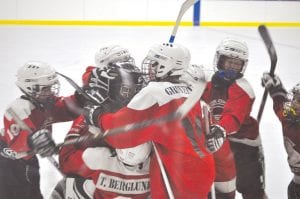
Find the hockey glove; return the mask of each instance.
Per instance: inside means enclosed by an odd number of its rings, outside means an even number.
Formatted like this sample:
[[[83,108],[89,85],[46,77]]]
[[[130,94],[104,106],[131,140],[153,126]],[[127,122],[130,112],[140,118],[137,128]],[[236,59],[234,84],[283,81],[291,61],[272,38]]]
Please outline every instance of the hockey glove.
[[[114,79],[115,78],[114,75],[110,74],[108,71],[108,70],[98,68],[94,68],[91,72],[91,73],[88,80],[87,81],[84,86],[84,90],[86,94],[90,96],[90,98],[94,99],[92,100],[98,104],[96,105],[101,105],[109,96],[108,97],[109,92],[110,80]]]
[[[121,108],[119,103],[115,101],[111,101],[110,99],[107,100],[105,100],[100,106],[98,105],[89,105],[85,107],[84,108],[84,116],[87,124],[92,125],[98,127],[98,117],[105,113],[110,113],[115,112]]]
[[[210,131],[206,136],[206,148],[212,153],[213,153],[219,150],[222,146],[225,140],[226,136],[226,132],[224,128],[218,125],[213,125],[210,127]]]
[[[55,152],[56,146],[53,140],[49,131],[50,130],[44,129],[42,129],[32,134],[28,137],[28,144],[34,153],[38,154],[42,157],[45,157],[53,155]]]
[[[263,72],[262,82],[262,86],[266,88],[270,94],[271,97],[280,96],[281,96],[285,97],[287,93],[285,89],[282,84],[281,80],[280,79],[277,75],[274,74],[274,77],[271,76],[270,73],[266,72],[264,74]]]
[[[84,107],[84,116],[87,124],[92,125],[98,127],[99,127],[98,124],[98,120],[99,116],[103,114],[104,112],[105,114],[105,111],[103,107],[101,106],[88,106]]]

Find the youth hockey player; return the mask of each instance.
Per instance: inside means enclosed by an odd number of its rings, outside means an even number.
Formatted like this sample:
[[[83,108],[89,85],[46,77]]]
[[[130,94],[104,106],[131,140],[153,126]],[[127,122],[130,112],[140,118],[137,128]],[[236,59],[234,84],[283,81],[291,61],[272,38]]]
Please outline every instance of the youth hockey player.
[[[146,198],[149,194],[149,163],[148,159],[151,149],[150,143],[141,145],[134,148],[114,150],[105,143],[90,143],[84,142],[84,143],[63,147],[60,152],[60,165],[63,171],[68,177],[63,181],[59,183],[53,193],[51,198],[68,198],[112,198],[119,197]],[[129,101],[142,87],[142,77],[139,69],[126,59],[116,59],[115,55],[116,51],[110,51],[104,55],[111,58],[112,62],[107,61],[107,67],[93,67],[92,73],[84,79],[86,86],[84,86],[85,90],[97,103],[86,101],[86,104],[93,105],[99,105],[111,112],[115,111],[126,105]],[[79,117],[74,122],[71,129],[65,140],[73,139],[99,132],[98,128],[92,127],[87,125],[83,117]],[[100,148],[92,148],[90,147],[103,146]],[[123,47],[118,49],[124,52]],[[95,184],[99,185],[95,189]],[[75,174],[76,178],[72,178]],[[74,190],[73,186],[77,187]],[[108,53],[113,52],[113,54]]]
[[[269,73],[264,73],[262,79],[262,84],[268,91],[273,100],[273,107],[274,111],[281,122],[282,126],[283,135],[285,148],[288,155],[288,162],[291,170],[294,176],[289,185],[287,190],[288,194],[288,199],[295,199],[300,198],[300,147],[299,149],[300,143],[300,83],[297,83],[289,93],[287,93],[279,77],[275,74],[273,78]]]
[[[235,39],[225,38],[219,45],[216,50],[214,61],[214,66],[215,72],[207,86],[202,99],[209,104],[212,116],[213,127],[211,131],[219,134],[223,139],[227,138],[222,146],[210,144],[210,136],[208,136],[208,147],[214,156],[216,167],[216,173],[215,186],[217,199],[234,199],[236,188],[242,195],[244,199],[260,199],[265,197],[264,188],[264,168],[263,157],[260,150],[261,144],[259,137],[259,130],[257,121],[249,115],[255,98],[252,88],[248,82],[243,76],[247,66],[248,60],[248,49],[246,43]]]
[[[16,84],[24,94],[9,105],[8,110],[12,109],[15,114],[31,129],[33,133],[31,133],[20,125],[15,117],[8,111],[4,115],[4,134],[0,136],[0,148],[1,152],[0,161],[0,198],[19,199],[38,199],[43,198],[40,191],[40,180],[38,158],[34,155],[29,155],[21,159],[16,159],[16,153],[30,151],[43,157],[51,156],[54,152],[55,148],[55,144],[51,136],[51,124],[58,122],[63,122],[72,120],[76,118],[75,114],[69,110],[64,98],[58,96],[59,88],[59,81],[55,70],[47,64],[42,62],[28,62],[18,70]],[[75,102],[74,95],[71,100]]]
[[[108,87],[108,79],[101,76],[101,71],[109,67],[114,64],[119,63],[126,63],[130,64],[135,65],[135,61],[127,49],[118,45],[111,45],[100,48],[95,54],[95,66],[88,66],[85,70],[84,74],[82,76],[83,89],[90,97],[95,99],[91,103],[101,103],[112,96],[110,93],[107,93]],[[89,100],[84,97],[76,90],[75,95],[84,105],[84,101]],[[119,96],[115,96],[116,99]]]
[[[169,198],[168,194],[172,195],[176,198],[193,198],[202,199],[206,198],[212,184],[214,177],[214,171],[213,158],[206,150],[204,144],[204,137],[201,126],[201,108],[198,102],[189,113],[187,117],[180,121],[169,122],[165,124],[153,125],[147,128],[109,136],[105,140],[112,146],[118,148],[132,147],[152,140],[159,155],[152,155],[150,163],[150,182],[151,198],[156,199]],[[114,113],[108,113],[100,107],[85,108],[90,112],[85,116],[88,122],[97,126],[104,130],[115,128],[128,124],[141,122],[152,118],[156,118],[167,115],[176,111],[178,107],[189,95],[191,91],[186,84],[182,83],[179,79],[189,64],[190,60],[190,53],[184,46],[177,44],[164,44],[153,46],[148,53],[142,64],[142,71],[149,84],[136,94],[126,107]],[[162,167],[166,170],[168,180],[162,177],[161,171]],[[162,161],[163,166],[160,167],[158,160]],[[167,185],[170,185],[171,189],[167,192]]]
[[[87,67],[85,72],[82,77],[83,82],[83,86],[87,86],[89,83],[92,88],[94,84],[99,86],[96,81],[99,74],[93,69],[102,70],[114,64],[120,62],[124,63],[135,64],[135,60],[134,59],[126,48],[122,47],[119,45],[110,45],[100,48],[95,54],[95,66],[89,66]]]
[[[120,149],[114,149],[104,146],[100,147],[76,148],[64,147],[60,154],[60,158],[63,171],[65,173],[69,176],[66,180],[66,188],[64,197],[60,198],[84,199],[93,198],[97,199],[124,198],[132,198],[134,199],[149,198],[150,194],[150,184],[149,173],[150,155],[152,146],[150,142],[148,142],[132,148]],[[80,176],[82,178],[76,178],[76,176]],[[52,197],[57,199],[59,197]]]

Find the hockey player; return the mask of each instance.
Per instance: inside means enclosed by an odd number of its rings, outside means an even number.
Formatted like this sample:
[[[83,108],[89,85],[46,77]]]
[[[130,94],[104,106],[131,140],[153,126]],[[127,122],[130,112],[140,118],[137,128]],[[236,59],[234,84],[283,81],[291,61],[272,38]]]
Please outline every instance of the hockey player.
[[[28,62],[18,70],[16,84],[24,94],[19,98],[10,104],[4,115],[4,134],[0,136],[0,148],[1,152],[0,161],[0,198],[6,199],[38,199],[43,198],[40,191],[40,180],[38,158],[34,155],[29,155],[21,159],[16,159],[16,154],[18,153],[30,151],[43,157],[51,156],[54,152],[55,148],[55,144],[51,137],[52,123],[69,121],[75,119],[76,115],[68,109],[65,98],[58,97],[59,87],[59,81],[55,70],[47,64],[42,62]],[[28,126],[33,133],[31,133],[23,127],[18,118]],[[71,101],[76,102],[73,95]]]
[[[219,134],[219,139],[226,139],[223,145],[215,145],[210,143],[210,135],[207,136],[207,144],[210,151],[214,152],[214,156],[216,167],[216,173],[215,186],[217,199],[231,199],[235,198],[235,190],[237,189],[242,195],[244,199],[260,199],[265,197],[264,188],[264,183],[262,179],[264,178],[263,161],[261,151],[261,143],[259,137],[259,130],[257,121],[249,115],[255,98],[253,90],[247,80],[243,77],[248,61],[248,49],[246,43],[232,38],[225,38],[219,45],[216,50],[214,61],[214,67],[215,71],[202,97],[205,102],[209,104],[212,117],[213,128],[210,131]]]
[[[60,165],[63,171],[68,177],[57,185],[52,194],[51,198],[81,198],[106,198],[123,197],[144,198],[149,194],[149,176],[148,159],[151,149],[150,143],[141,145],[134,148],[114,150],[105,143],[81,142],[73,146],[67,146],[62,148],[60,152]],[[132,59],[126,59],[131,56],[121,57],[117,55],[125,55],[124,51],[129,55],[128,51],[120,47],[113,46],[114,50],[110,48],[104,48],[107,53],[96,53],[96,61],[105,58],[106,62],[106,66],[100,67],[89,67],[87,71],[83,76],[84,87],[85,91],[94,101],[86,101],[86,104],[93,105],[99,105],[111,112],[119,109],[128,103],[131,98],[141,89],[143,83],[140,71],[133,63]],[[79,139],[83,136],[99,133],[99,129],[87,125],[82,116],[75,120],[70,131],[66,137],[66,140],[78,138]],[[129,186],[137,186],[137,188],[130,188]],[[95,184],[102,184],[95,188]],[[96,148],[90,147],[103,146]],[[127,152],[129,157],[125,156]],[[103,178],[106,179],[104,183]]]
[[[99,81],[97,84],[97,77],[101,74],[97,74],[97,70],[102,70],[109,67],[114,64],[119,62],[131,64],[135,65],[135,61],[128,50],[128,49],[125,48],[118,45],[111,45],[100,48],[95,54],[95,66],[89,66],[87,67],[85,72],[82,77],[83,82],[83,86],[87,86],[88,83],[90,88],[94,85],[99,87]]]
[[[204,137],[201,128],[201,108],[198,102],[189,113],[188,116],[181,121],[171,121],[164,124],[154,125],[142,129],[121,133],[115,135],[107,136],[105,140],[112,146],[118,148],[132,147],[146,142],[153,141],[157,154],[151,156],[150,167],[150,182],[151,198],[155,199],[170,198],[173,194],[175,198],[198,198],[202,199],[206,198],[214,178],[214,170],[212,157],[206,150],[204,146]],[[142,63],[142,71],[148,83],[148,85],[135,95],[128,105],[115,113],[108,113],[100,107],[85,108],[90,112],[85,116],[88,122],[97,126],[104,130],[110,129],[133,123],[138,123],[152,118],[156,118],[167,115],[176,111],[178,107],[189,95],[191,91],[186,84],[182,83],[179,79],[189,64],[190,60],[190,55],[188,50],[180,44],[163,44],[153,46],[149,51],[147,56]],[[163,167],[166,172],[166,176],[161,174]],[[160,164],[159,159],[163,165]]]
[[[122,149],[116,149],[116,150],[106,146],[98,147],[90,147],[86,148],[81,146],[71,147],[63,147],[60,153],[60,162],[62,167],[62,171],[69,176],[66,180],[66,184],[65,197],[60,198],[85,199],[91,198],[100,199],[106,199],[122,197],[123,198],[148,198],[150,194],[149,170],[150,156],[152,146],[150,142],[148,142],[132,148]],[[79,125],[73,126],[69,134],[71,133],[77,135],[84,132]],[[75,127],[79,128],[80,131],[72,132]],[[78,178],[79,175],[82,178]]]
[[[300,114],[300,83],[297,83],[289,93],[287,93],[279,77],[275,74],[273,78],[269,73],[264,73],[262,79],[262,84],[268,91],[273,100],[273,108],[282,125],[283,135],[285,148],[288,155],[288,162],[291,170],[294,176],[290,183],[288,187],[288,199],[295,199],[300,198],[300,154],[299,156],[300,150],[300,133]]]
[[[82,83],[83,83],[82,87],[83,91],[87,93],[90,97],[95,99],[92,101],[83,96],[77,91],[75,93],[76,98],[80,99],[83,105],[85,100],[91,101],[91,103],[101,103],[109,98],[113,98],[118,99],[118,96],[111,96],[111,94],[107,92],[108,90],[108,79],[101,76],[101,71],[108,68],[112,65],[118,63],[125,63],[135,65],[135,61],[127,49],[118,45],[111,45],[100,48],[95,54],[95,66],[88,66],[82,76]],[[105,98],[102,97],[105,96]]]

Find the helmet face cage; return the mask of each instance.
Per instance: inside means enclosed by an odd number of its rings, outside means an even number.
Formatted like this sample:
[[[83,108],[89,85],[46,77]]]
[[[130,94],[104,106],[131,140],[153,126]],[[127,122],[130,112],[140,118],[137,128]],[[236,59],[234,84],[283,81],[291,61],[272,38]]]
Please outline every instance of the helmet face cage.
[[[229,57],[225,55],[220,55],[219,58],[219,60],[217,64],[219,70],[231,70],[237,73],[241,73],[242,74],[244,70],[243,70],[245,65],[245,61],[241,59],[237,58]],[[228,66],[225,66],[226,65]],[[227,67],[229,68],[226,68]]]
[[[47,104],[53,100],[59,94],[60,84],[55,70],[48,65],[42,62],[27,62],[23,67],[18,70],[17,76],[17,80],[16,85],[20,88],[22,92],[34,99],[43,104]]]
[[[59,82],[53,82],[53,84],[51,85],[33,85],[32,91],[33,89],[32,96],[33,97],[37,99],[44,99],[55,96],[58,96],[60,88],[60,86]]]
[[[159,64],[158,61],[152,59],[148,57],[147,57],[143,60],[141,68],[142,70],[142,75],[145,82],[148,83],[151,81],[155,81],[156,79],[156,74],[157,68]]]
[[[244,74],[245,71],[247,66],[248,60],[248,48],[246,43],[233,39],[224,39],[217,48],[214,60],[214,67],[215,71],[222,70],[224,70],[223,65],[225,60],[229,58],[233,59],[234,60],[241,60],[242,62],[241,68],[239,72],[237,73]]]

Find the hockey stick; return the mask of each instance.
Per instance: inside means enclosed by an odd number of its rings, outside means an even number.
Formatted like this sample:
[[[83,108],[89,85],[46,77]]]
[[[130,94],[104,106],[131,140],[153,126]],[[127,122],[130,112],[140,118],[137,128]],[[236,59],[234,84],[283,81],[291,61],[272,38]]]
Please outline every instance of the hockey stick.
[[[169,198],[170,199],[174,199],[174,195],[170,185],[170,183],[167,176],[166,172],[164,168],[164,166],[158,152],[154,142],[152,142],[152,143],[156,157],[157,157],[157,159],[160,169],[164,182],[166,186],[167,191]]]
[[[208,105],[204,104],[202,110],[203,108],[203,115],[205,123],[205,128],[206,134],[209,134],[210,130],[210,120],[211,122],[210,115]],[[211,187],[211,199],[216,199],[216,195],[215,190],[214,181]]]
[[[71,84],[70,85],[74,87],[77,92],[84,96],[84,98],[94,103],[94,104],[98,104],[99,103],[92,98],[92,97],[87,94],[86,93],[83,89],[79,86],[78,85],[74,80],[67,76],[62,74],[63,73],[55,72],[62,77],[67,81]]]
[[[12,117],[16,123],[17,124],[19,125],[21,129],[28,131],[30,134],[33,133],[32,129],[30,129],[26,123],[18,116],[12,108],[8,108],[7,111]],[[35,154],[31,151],[27,151],[29,152],[22,152],[16,153],[16,154],[15,158],[18,159],[25,157],[29,155],[33,155]],[[47,157],[47,158],[54,167],[60,172],[59,165],[55,159],[51,156],[49,157]]]
[[[114,135],[126,132],[145,128],[150,126],[154,124],[158,125],[166,123],[171,121],[180,120],[185,117],[188,113],[193,107],[200,99],[203,93],[206,86],[206,83],[204,79],[203,82],[195,84],[193,87],[194,88],[192,92],[184,102],[179,106],[177,110],[170,114],[157,118],[147,120],[136,123],[129,124],[127,125],[112,129],[109,129],[104,132],[104,135],[102,132],[95,134],[87,136],[82,136],[78,138],[67,140],[64,142],[58,145],[58,147],[63,146],[72,145],[74,144],[86,142],[94,140],[99,140],[105,138],[105,137]]]
[[[268,30],[266,26],[264,25],[260,25],[258,28],[258,29],[260,35],[263,40],[268,52],[270,59],[271,63],[270,72],[269,72],[272,78],[273,77],[277,62],[277,54],[275,48]],[[263,98],[262,98],[258,113],[257,118],[258,123],[260,123],[265,104],[267,99],[268,93],[267,89],[265,89],[263,94]]]
[[[179,13],[177,17],[175,26],[173,28],[172,33],[169,40],[169,43],[173,43],[175,39],[176,34],[182,18],[186,11],[194,4],[200,0],[186,0],[182,5],[180,9]]]

